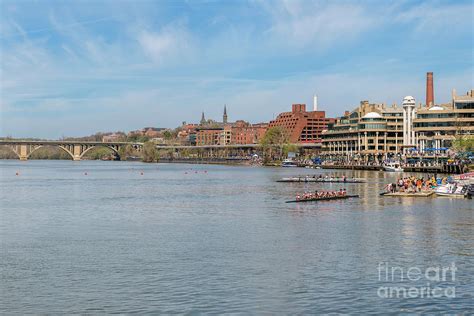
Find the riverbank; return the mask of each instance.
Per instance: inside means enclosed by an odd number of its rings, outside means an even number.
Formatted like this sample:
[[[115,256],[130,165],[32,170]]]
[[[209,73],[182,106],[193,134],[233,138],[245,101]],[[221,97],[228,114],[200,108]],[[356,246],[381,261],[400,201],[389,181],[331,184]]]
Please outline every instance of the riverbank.
[[[243,159],[221,158],[179,158],[167,159],[161,158],[157,163],[172,163],[195,164],[205,164],[228,165],[252,165],[252,161],[248,159]]]

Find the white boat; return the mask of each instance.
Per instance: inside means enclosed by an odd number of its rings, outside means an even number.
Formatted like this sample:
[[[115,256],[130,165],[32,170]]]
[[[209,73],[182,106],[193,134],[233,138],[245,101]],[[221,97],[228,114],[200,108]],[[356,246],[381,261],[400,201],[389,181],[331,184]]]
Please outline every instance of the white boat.
[[[296,162],[295,162],[291,159],[284,159],[282,163],[282,167],[296,167],[298,166]]]
[[[465,196],[466,191],[467,187],[466,188],[462,185],[451,183],[448,184],[439,186],[435,191],[436,196],[442,196],[456,198],[464,198]]]
[[[403,172],[403,169],[400,163],[396,162],[388,162],[383,165],[384,170],[390,172]]]

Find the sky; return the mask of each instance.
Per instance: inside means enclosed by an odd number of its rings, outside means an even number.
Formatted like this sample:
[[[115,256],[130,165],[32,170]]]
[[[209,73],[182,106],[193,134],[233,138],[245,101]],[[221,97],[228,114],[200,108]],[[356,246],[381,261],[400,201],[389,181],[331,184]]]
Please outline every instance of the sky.
[[[320,110],[325,110],[327,116],[334,117],[358,106],[361,100],[377,103],[400,104],[404,96],[412,94],[419,103],[425,100],[426,71],[434,71],[435,103],[449,103],[452,88],[462,95],[474,87],[474,1],[400,1],[221,0],[172,0],[152,1],[140,0],[16,1],[0,0],[0,136],[47,138],[51,139],[89,135],[96,132],[129,131],[148,126],[175,128],[183,122],[199,122],[203,110],[208,118],[220,120],[226,103],[230,121],[241,119],[255,123],[269,121],[281,112],[291,110],[291,103],[306,103],[311,108],[313,95],[318,94]]]

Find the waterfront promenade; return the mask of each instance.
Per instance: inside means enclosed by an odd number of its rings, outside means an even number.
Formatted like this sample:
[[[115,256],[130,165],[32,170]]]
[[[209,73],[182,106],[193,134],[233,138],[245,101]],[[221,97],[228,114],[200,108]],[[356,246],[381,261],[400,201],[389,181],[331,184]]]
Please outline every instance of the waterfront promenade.
[[[403,170],[406,172],[436,173],[459,174],[466,172],[470,169],[467,165],[458,164],[454,165],[444,164],[445,165],[427,166],[414,166],[406,165],[408,166],[403,166]],[[379,164],[375,164],[359,165],[355,164],[351,165],[334,165],[330,164],[326,165],[322,164],[321,169],[332,169],[355,170],[364,170],[383,171],[383,165]]]

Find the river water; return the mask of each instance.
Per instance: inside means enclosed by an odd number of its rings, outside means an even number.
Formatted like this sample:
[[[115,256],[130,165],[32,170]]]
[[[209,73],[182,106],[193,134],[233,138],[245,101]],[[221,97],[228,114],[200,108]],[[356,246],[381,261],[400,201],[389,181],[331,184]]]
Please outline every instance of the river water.
[[[385,198],[378,195],[384,184],[394,180],[394,174],[369,171],[338,171],[336,173],[368,178],[368,184],[292,184],[274,183],[280,177],[301,174],[317,174],[337,171],[232,166],[170,164],[144,164],[136,162],[62,161],[0,161],[0,227],[1,257],[0,314],[49,313],[183,313],[192,312],[215,313],[367,313],[470,312],[474,311],[474,200],[456,200],[445,198]],[[285,200],[293,199],[298,191],[346,187],[349,193],[360,194],[361,199],[285,205]],[[417,296],[406,298],[385,295],[390,287],[429,287],[438,287],[446,295],[438,298]],[[418,268],[422,276],[417,280],[402,279],[397,271]],[[436,268],[453,266],[457,269],[454,277],[451,272],[445,279],[434,279]],[[398,266],[394,279],[384,271]]]

